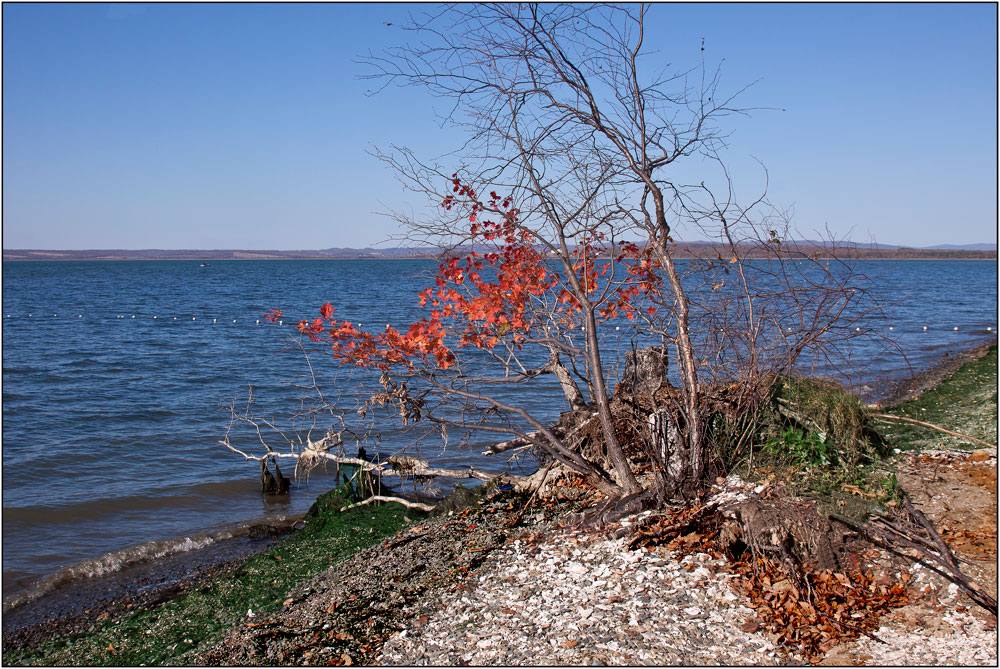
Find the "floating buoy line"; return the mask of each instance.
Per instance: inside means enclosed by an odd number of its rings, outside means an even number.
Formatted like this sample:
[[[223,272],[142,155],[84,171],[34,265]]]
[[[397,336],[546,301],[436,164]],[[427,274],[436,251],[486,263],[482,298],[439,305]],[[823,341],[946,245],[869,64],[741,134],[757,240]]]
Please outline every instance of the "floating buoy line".
[[[967,327],[951,326],[951,332],[980,332],[984,331],[982,327]],[[156,321],[168,318],[173,321],[186,320],[187,316],[183,317],[174,316],[162,318],[158,315],[151,315],[152,320]],[[923,325],[919,331],[927,332],[931,331],[948,330],[947,325],[942,328]],[[118,314],[113,318],[124,320],[128,319],[133,320],[138,317],[134,314],[128,315]],[[985,326],[985,332],[992,333],[997,331],[997,326]],[[9,320],[18,318],[17,314],[5,313],[4,317]],[[896,326],[890,325],[886,327],[888,332],[897,332]],[[211,324],[218,324],[218,317],[211,317]],[[253,325],[262,325],[261,319],[254,319]],[[355,324],[360,331],[364,325],[359,322]],[[84,319],[84,314],[77,314],[76,319]],[[276,325],[284,325],[284,320],[277,320]],[[191,316],[189,321],[196,322],[198,317]],[[24,315],[28,318],[34,317],[34,312]],[[239,319],[231,319],[231,324],[237,324]],[[855,327],[855,332],[862,332],[862,327]],[[265,320],[262,324],[267,325],[275,322]],[[55,318],[59,316],[58,313],[52,313],[51,317]],[[385,328],[389,329],[392,325],[386,323]],[[620,331],[620,326],[615,326],[615,331]],[[868,328],[868,332],[875,332],[875,329]],[[792,332],[794,328],[788,327],[787,331]]]
[[[161,317],[158,315],[152,315],[151,320],[158,320],[187,321],[187,316],[179,317],[175,316],[171,317]],[[115,320],[137,319],[137,315],[130,315],[128,316],[119,314],[114,316]],[[15,314],[5,313],[4,316],[7,319],[15,319],[19,317]],[[217,317],[211,318],[211,322],[215,325],[218,321]],[[256,319],[253,323],[259,325],[263,322],[259,319]],[[34,317],[34,313],[29,313],[24,316],[28,318]],[[84,319],[84,314],[78,314],[76,319]],[[198,317],[192,316],[189,321],[197,321]],[[278,320],[277,325],[283,325],[283,320]],[[232,323],[238,323],[238,319],[232,319]],[[58,314],[51,314],[51,317],[58,317]],[[265,325],[269,323],[265,321]],[[108,319],[112,318],[109,315]]]

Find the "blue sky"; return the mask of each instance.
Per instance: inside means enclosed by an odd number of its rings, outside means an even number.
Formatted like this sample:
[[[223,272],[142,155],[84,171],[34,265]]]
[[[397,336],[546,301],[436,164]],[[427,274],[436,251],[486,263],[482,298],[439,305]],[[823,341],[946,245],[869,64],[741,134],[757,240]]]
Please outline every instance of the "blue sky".
[[[406,42],[401,23],[420,6],[397,4],[3,4],[3,248],[205,248],[307,249],[374,245],[396,232],[395,223],[379,213],[424,204],[404,192],[390,171],[366,153],[373,146],[405,145],[430,158],[455,148],[460,138],[434,120],[439,102],[414,89],[392,89],[372,97],[357,56]],[[686,66],[697,62],[702,37],[708,63],[722,62],[723,86],[733,89],[757,82],[741,99],[746,107],[768,107],[733,121],[728,157],[742,192],[753,193],[762,183],[754,158],[768,166],[770,200],[794,210],[794,224],[806,238],[827,227],[838,237],[914,246],[997,241],[997,5],[987,4],[707,4],[654,6],[647,27],[665,61]]]

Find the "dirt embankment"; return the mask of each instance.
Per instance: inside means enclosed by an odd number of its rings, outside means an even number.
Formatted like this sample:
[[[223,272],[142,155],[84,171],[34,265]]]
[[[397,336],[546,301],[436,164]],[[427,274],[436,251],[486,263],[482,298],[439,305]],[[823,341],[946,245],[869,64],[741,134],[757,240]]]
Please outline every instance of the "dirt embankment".
[[[889,413],[913,418],[995,444],[990,448],[918,425],[893,424],[885,434],[898,451],[892,462],[897,480],[916,508],[925,514],[958,558],[964,572],[996,599],[997,589],[997,348],[995,343],[947,358],[941,365],[910,380],[901,388]],[[866,638],[837,647],[827,658],[825,665],[924,665],[946,663],[963,645],[970,646],[985,632],[989,642],[985,648],[966,648],[965,664],[996,664],[996,619],[941,576],[921,566],[908,567],[915,577],[909,590],[910,604],[887,614],[879,634],[885,645]]]

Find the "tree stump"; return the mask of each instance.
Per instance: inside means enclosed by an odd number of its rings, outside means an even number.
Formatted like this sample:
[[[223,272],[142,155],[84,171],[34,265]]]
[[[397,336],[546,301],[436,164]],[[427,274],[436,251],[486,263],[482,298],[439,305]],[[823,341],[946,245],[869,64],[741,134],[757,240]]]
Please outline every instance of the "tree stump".
[[[267,457],[260,460],[261,472],[260,476],[263,494],[280,495],[288,494],[290,490],[290,480],[281,473],[276,460],[274,462],[275,474],[271,474],[266,463]]]
[[[666,351],[663,347],[652,346],[647,348],[636,350],[626,353],[625,358],[625,369],[620,384],[616,390],[630,394],[634,397],[647,394],[651,395],[667,382],[668,358]]]
[[[679,431],[669,409],[660,409],[650,413],[648,420],[650,432],[650,439],[655,455],[670,481],[680,482],[684,474],[687,461]]]

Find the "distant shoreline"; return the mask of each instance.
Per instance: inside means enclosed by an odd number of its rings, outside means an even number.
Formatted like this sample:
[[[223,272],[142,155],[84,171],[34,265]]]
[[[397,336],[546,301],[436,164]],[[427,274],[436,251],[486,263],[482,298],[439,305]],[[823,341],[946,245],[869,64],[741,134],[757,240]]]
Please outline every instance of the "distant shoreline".
[[[242,260],[430,260],[438,258],[439,249],[425,248],[398,248],[381,250],[367,249],[334,249],[313,251],[241,250],[102,250],[59,250],[19,249],[3,250],[3,261],[28,261],[61,262],[84,261],[158,261],[175,260],[204,262]],[[837,258],[859,260],[998,260],[997,250],[967,249],[945,250],[937,249],[840,247],[835,249]],[[675,254],[676,259],[714,258],[717,253],[727,254],[728,249],[710,244],[680,244]],[[787,258],[830,257],[830,249],[808,245],[789,245]],[[747,258],[760,257],[751,252]],[[458,254],[469,250],[457,249]]]

